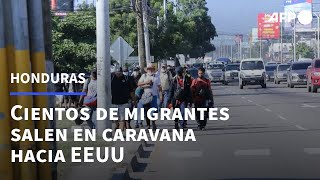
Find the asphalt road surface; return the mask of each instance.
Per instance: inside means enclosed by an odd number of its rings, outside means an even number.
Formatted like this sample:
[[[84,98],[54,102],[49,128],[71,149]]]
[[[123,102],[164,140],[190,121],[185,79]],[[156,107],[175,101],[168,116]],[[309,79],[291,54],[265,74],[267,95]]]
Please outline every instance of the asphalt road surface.
[[[146,169],[142,179],[150,180],[159,179],[163,180],[166,179],[198,180],[203,179],[320,179],[320,93],[315,94],[307,93],[306,87],[291,89],[286,87],[286,84],[276,85],[269,83],[267,89],[263,89],[259,86],[247,86],[241,91],[236,84],[227,86],[216,84],[212,85],[215,96],[216,107],[230,107],[230,120],[226,122],[208,122],[207,131],[201,132],[195,130],[197,142],[160,142],[156,143],[154,151],[151,156],[151,162]],[[165,122],[159,125],[160,128],[172,128],[172,122]],[[189,128],[196,128],[196,124],[189,122]]]

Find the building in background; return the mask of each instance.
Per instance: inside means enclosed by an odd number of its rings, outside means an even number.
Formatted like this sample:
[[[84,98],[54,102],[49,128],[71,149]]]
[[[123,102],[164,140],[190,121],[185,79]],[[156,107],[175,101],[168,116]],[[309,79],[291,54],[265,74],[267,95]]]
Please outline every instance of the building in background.
[[[89,5],[94,5],[92,6],[96,7],[96,1],[98,0],[73,0],[73,3],[74,11],[76,11],[80,8],[78,7],[84,4]]]
[[[254,43],[258,42],[259,41],[258,34],[258,28],[252,28],[251,33],[250,40],[251,44]]]

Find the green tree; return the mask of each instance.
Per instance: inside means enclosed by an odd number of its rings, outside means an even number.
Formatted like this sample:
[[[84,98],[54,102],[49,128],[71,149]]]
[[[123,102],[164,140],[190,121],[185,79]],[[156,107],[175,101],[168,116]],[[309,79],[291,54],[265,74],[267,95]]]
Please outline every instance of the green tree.
[[[178,21],[181,22],[180,31],[183,35],[183,41],[181,45],[182,54],[190,54],[191,57],[199,57],[204,56],[205,53],[215,50],[215,48],[211,42],[217,35],[215,27],[212,23],[211,18],[208,14],[208,10],[206,0],[179,0],[179,10],[177,14]]]
[[[195,0],[191,1],[187,0],[183,0],[179,1],[179,8],[177,15],[173,15],[173,4],[168,5],[167,17],[166,21],[160,18],[159,26],[156,20],[156,16],[163,17],[163,13],[162,0],[151,0],[150,4],[153,10],[153,14],[151,15],[150,34],[151,51],[158,59],[172,57],[176,54],[188,54],[192,57],[200,57],[205,55],[205,53],[215,50],[214,46],[211,44],[211,40],[216,36],[217,36],[215,26],[211,23],[211,18],[208,14],[208,10],[205,0]]]
[[[56,72],[83,72],[88,70],[96,60],[96,37],[95,12],[93,7],[89,6],[83,8],[80,12],[70,13],[63,19],[57,17],[53,17],[53,56]]]
[[[189,54],[193,57],[202,57],[205,53],[215,49],[210,41],[216,36],[216,31],[214,26],[208,13],[205,0],[180,0],[178,15],[173,15],[173,5],[169,3],[168,8],[166,21],[162,18],[157,22],[157,17],[163,17],[163,0],[150,0],[151,11],[150,12],[150,23],[149,28],[150,36],[151,54],[158,59],[173,57],[177,54]],[[62,19],[53,16],[53,55],[55,66],[57,72],[80,72],[87,71],[96,63],[96,15],[94,6],[83,4],[77,12],[70,13]],[[132,10],[130,6],[130,0],[110,0],[110,17],[111,43],[120,36],[124,38],[136,51],[132,54],[136,56],[138,47],[137,38],[136,14]]]
[[[300,57],[305,58],[309,58],[313,59],[315,57],[314,50],[309,46],[305,43],[298,43],[296,46],[296,57],[298,58]]]

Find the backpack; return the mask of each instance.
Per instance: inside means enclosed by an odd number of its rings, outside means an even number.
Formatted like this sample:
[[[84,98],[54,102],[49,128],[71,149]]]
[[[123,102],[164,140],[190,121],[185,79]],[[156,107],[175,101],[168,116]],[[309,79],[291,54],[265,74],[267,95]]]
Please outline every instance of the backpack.
[[[146,105],[151,103],[153,99],[153,96],[151,92],[150,91],[146,91],[143,89],[140,100],[143,105]],[[145,79],[146,75],[146,74],[141,75],[144,76]]]
[[[207,79],[205,79],[206,87],[202,86],[198,89],[198,88],[195,90],[197,91],[196,94],[197,95],[201,97],[202,98],[206,99],[210,99],[210,95],[211,93],[209,92],[210,90],[209,86],[208,88],[209,82],[208,84]],[[198,78],[197,78],[195,83],[195,87],[196,87],[198,86],[196,86],[198,82]]]
[[[95,96],[85,96],[84,99],[83,103],[85,106],[92,107],[97,107],[97,94],[93,95]],[[91,81],[91,78],[88,78],[88,81],[85,88],[88,90],[88,87]]]
[[[185,93],[186,95],[185,91],[184,87],[183,87],[179,85],[178,78],[178,77],[175,78],[177,85],[177,87],[175,91],[174,92],[174,99],[179,100],[183,100],[185,97]],[[183,82],[183,86],[185,85],[185,77],[184,75]]]

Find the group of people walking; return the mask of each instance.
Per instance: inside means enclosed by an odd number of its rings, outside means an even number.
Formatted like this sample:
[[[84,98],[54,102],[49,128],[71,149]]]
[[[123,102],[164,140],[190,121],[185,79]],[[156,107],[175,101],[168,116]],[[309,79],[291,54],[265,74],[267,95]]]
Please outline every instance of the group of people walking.
[[[115,127],[123,130],[131,128],[131,122],[125,120],[125,108],[136,108],[147,111],[151,108],[179,108],[183,116],[185,108],[195,107],[196,108],[206,108],[213,107],[213,97],[210,80],[204,78],[205,68],[198,68],[198,78],[192,79],[184,67],[176,67],[174,74],[169,70],[167,65],[165,62],[161,64],[161,67],[157,72],[155,67],[151,64],[150,64],[144,69],[146,73],[142,74],[139,68],[134,69],[133,73],[130,75],[128,69],[115,66],[111,75],[111,82],[112,108],[118,108],[118,117],[119,121],[117,121]],[[86,82],[83,87],[83,92],[85,92],[87,96],[81,96],[78,104],[81,106],[86,106],[91,108],[91,112],[94,113],[96,107],[97,95],[97,73],[95,68],[91,73],[91,77]],[[207,122],[207,117],[200,121],[200,114],[197,114],[198,130],[205,130]],[[187,128],[187,121],[175,120],[174,129],[183,129]],[[146,128],[151,129],[157,129],[156,122],[145,117],[146,123]],[[144,127],[140,116],[135,122],[135,128]],[[92,120],[88,124],[91,128],[95,128],[95,118],[92,113]]]

